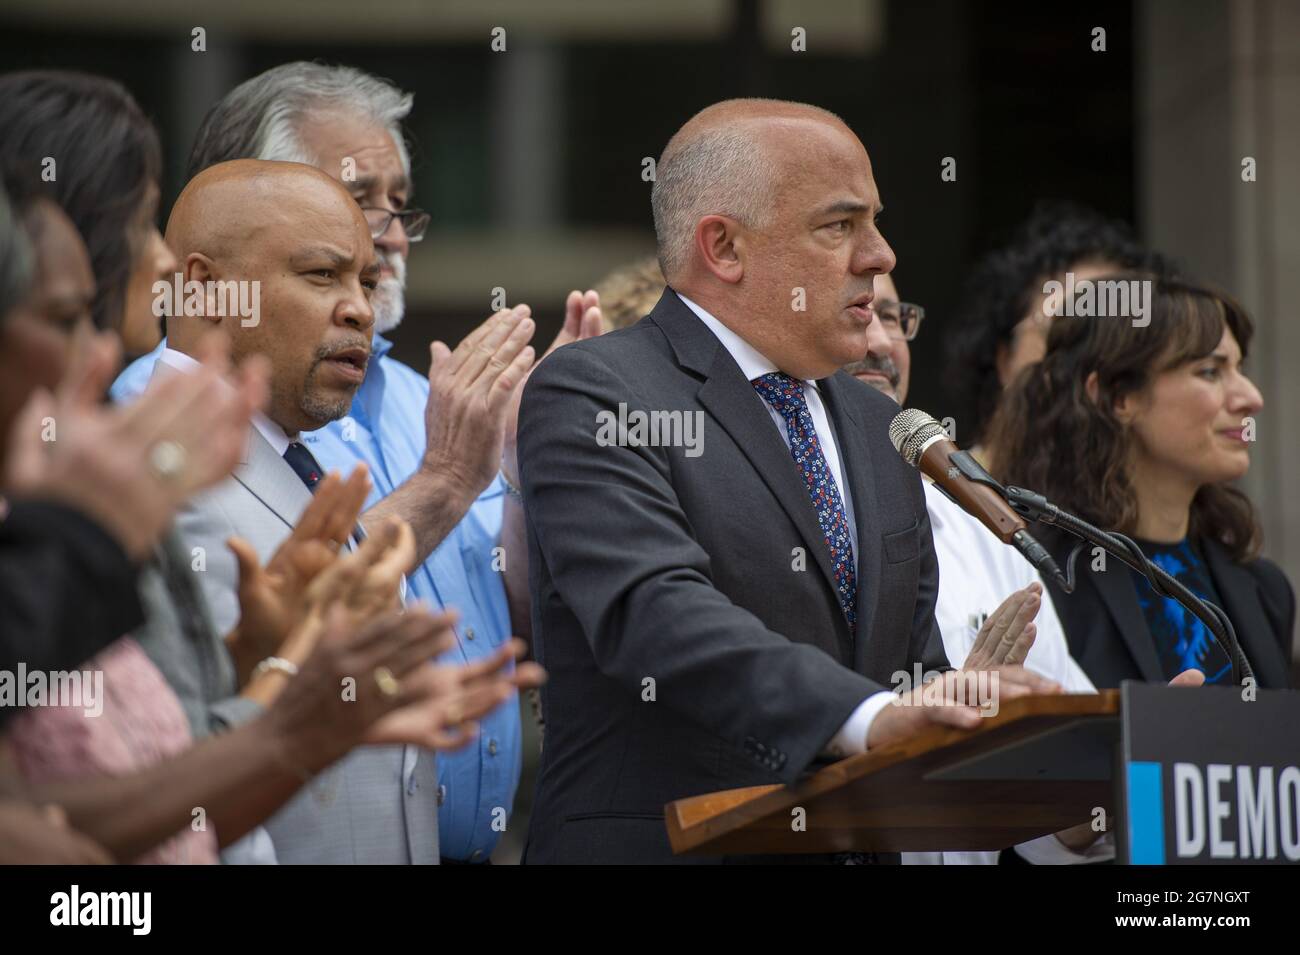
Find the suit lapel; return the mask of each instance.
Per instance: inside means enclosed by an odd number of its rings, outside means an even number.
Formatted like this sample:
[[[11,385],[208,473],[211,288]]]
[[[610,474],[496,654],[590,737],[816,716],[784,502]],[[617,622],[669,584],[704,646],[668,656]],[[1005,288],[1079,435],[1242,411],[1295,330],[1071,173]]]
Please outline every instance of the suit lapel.
[[[1115,621],[1122,638],[1138,667],[1143,679],[1148,682],[1163,683],[1167,680],[1155,649],[1154,642],[1138,601],[1133,571],[1117,558],[1107,554],[1106,571],[1091,572],[1090,576],[1102,599],[1103,603]]]
[[[681,302],[671,288],[666,289],[650,318],[664,331],[681,365],[706,377],[696,397],[735,442],[792,521],[832,592],[836,590],[832,559],[805,483],[767,408],[730,355],[705,324]],[[841,613],[838,634],[847,639],[848,629]]]
[[[255,427],[250,427],[248,447],[244,461],[235,471],[234,478],[292,529],[312,498],[311,492],[288,464],[271,446]]]
[[[876,518],[878,508],[874,473],[864,434],[864,425],[846,394],[845,383],[836,375],[818,382],[840,452],[841,465],[852,504],[858,544],[856,558],[858,639],[854,648],[855,668],[860,673],[879,673],[888,662],[888,641],[864,639],[872,632],[871,625],[879,596],[880,558],[879,548],[867,545],[880,539],[880,529]]]
[[[1279,667],[1277,647],[1273,634],[1273,629],[1263,611],[1257,579],[1244,567],[1232,561],[1222,546],[1212,540],[1206,540],[1203,547],[1208,568],[1224,610],[1232,624],[1242,650],[1255,672],[1258,685],[1265,687],[1288,687],[1288,677],[1284,660]]]

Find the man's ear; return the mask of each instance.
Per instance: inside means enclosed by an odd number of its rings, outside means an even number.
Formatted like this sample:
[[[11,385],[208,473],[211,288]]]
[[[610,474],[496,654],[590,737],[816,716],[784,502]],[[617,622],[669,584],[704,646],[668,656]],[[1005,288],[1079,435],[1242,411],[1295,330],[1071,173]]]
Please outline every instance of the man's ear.
[[[184,283],[197,282],[204,286],[200,296],[203,306],[201,315],[197,316],[213,325],[219,325],[221,321],[217,291],[215,285],[209,286],[209,282],[215,283],[220,278],[217,265],[212,259],[202,253],[193,252],[186,256],[183,265]],[[191,300],[187,291],[186,300]],[[186,314],[191,314],[188,306]]]
[[[744,270],[741,254],[744,239],[739,235],[740,225],[734,219],[719,215],[709,215],[700,219],[696,226],[694,238],[696,247],[707,270],[720,280],[729,284],[736,284],[742,279]]]

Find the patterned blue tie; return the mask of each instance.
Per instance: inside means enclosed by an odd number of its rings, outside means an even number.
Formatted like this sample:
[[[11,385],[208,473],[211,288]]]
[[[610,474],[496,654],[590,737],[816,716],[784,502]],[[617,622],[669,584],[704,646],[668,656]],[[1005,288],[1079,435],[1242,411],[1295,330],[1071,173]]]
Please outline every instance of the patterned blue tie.
[[[783,417],[787,425],[791,454],[802,475],[817,514],[818,521],[831,554],[838,599],[851,633],[856,633],[856,572],[849,526],[838,487],[824,457],[803,390],[803,383],[784,373],[772,372],[755,379],[751,382],[759,395]]]

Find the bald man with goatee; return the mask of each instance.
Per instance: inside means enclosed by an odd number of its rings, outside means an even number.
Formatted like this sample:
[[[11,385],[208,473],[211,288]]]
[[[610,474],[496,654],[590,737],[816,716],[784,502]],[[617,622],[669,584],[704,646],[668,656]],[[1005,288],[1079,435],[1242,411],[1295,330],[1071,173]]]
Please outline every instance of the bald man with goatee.
[[[238,536],[245,573],[255,562],[266,565],[309,504],[322,471],[298,437],[346,414],[365,373],[374,318],[368,295],[380,277],[370,232],[360,208],[340,185],[313,167],[291,163],[243,160],[215,165],[196,176],[182,192],[169,219],[166,237],[182,268],[183,308],[168,308],[166,348],[154,369],[155,377],[189,369],[200,337],[214,329],[228,335],[235,360],[258,352],[268,357],[273,371],[267,413],[255,416],[244,461],[229,481],[195,499],[178,518],[177,528],[191,554],[218,633],[228,633],[239,621],[240,568],[227,540]],[[362,747],[315,778],[257,834],[227,854],[227,861],[298,863],[438,863],[437,785],[433,752],[410,746]],[[292,680],[293,658],[266,664],[274,680]],[[345,528],[335,539],[340,546],[352,546]],[[295,653],[286,648],[266,654],[289,658]]]
[[[734,100],[707,107],[673,135],[658,164],[652,202],[660,262],[668,287],[650,315],[630,328],[565,347],[543,362],[525,387],[520,426],[520,464],[529,534],[535,650],[552,677],[543,694],[546,737],[525,861],[586,863],[700,861],[671,855],[662,810],[672,800],[723,789],[794,781],[817,760],[847,756],[902,740],[934,724],[973,729],[980,716],[970,705],[923,705],[918,687],[909,706],[891,706],[894,672],[950,670],[933,614],[938,577],[922,482],[895,451],[886,433],[898,405],[838,369],[867,355],[874,278],[892,271],[896,257],[875,224],[882,204],[866,149],[839,117],[813,106],[766,100]],[[1050,685],[1016,667],[1002,672],[1003,698]],[[950,672],[928,696],[955,699]]]

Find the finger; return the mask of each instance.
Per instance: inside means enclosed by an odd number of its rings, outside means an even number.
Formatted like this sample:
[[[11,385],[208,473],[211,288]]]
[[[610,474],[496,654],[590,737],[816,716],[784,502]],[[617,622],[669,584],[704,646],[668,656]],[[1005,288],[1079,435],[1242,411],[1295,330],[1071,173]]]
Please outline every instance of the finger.
[[[1187,687],[1195,687],[1204,685],[1205,681],[1205,674],[1201,671],[1197,669],[1188,669],[1175,676],[1169,683],[1170,686]]]
[[[415,560],[415,543],[413,531],[406,522],[396,517],[391,517],[385,522],[384,529],[385,546],[375,559],[368,576],[379,582],[379,586],[396,585],[397,580],[405,573],[413,567]]]
[[[454,700],[454,723],[459,724],[467,720],[476,721],[485,717],[512,698],[515,694],[515,688],[502,680],[460,693]]]
[[[583,294],[577,290],[573,290],[567,296],[565,306],[565,317],[561,333],[575,339],[580,328],[583,312]]]
[[[1011,626],[1017,615],[1021,610],[1029,596],[1023,591],[1016,591],[1001,604],[992,618],[988,621],[989,629],[988,641],[985,645],[985,653],[994,664],[1001,662],[996,658],[1000,650],[1005,651],[1003,640],[1010,631]]]
[[[525,317],[519,320],[510,333],[500,344],[472,380],[471,385],[485,390],[491,388],[509,369],[521,352],[531,349],[529,344],[535,331],[535,324],[531,318]],[[516,378],[515,383],[522,379]]]
[[[453,751],[462,748],[475,740],[478,736],[479,728],[477,724],[469,723],[458,727],[456,731],[439,730],[430,734],[428,748],[440,751]]]
[[[980,725],[981,717],[979,711],[974,707],[962,705],[951,705],[947,706],[934,706],[921,708],[930,723],[965,729],[972,729]]]
[[[370,669],[381,664],[386,659],[397,655],[405,647],[416,646],[421,648],[420,652],[432,657],[427,648],[435,646],[441,629],[451,626],[452,617],[448,614],[434,615],[422,610],[414,610],[403,613],[393,612],[382,615],[373,623],[364,628],[357,638],[354,647],[363,665]]]
[[[993,612],[985,620],[978,631],[974,642],[967,656],[967,666],[973,666],[975,660],[982,660],[989,646],[990,633],[1000,617],[1005,611],[1008,600],[1014,599],[1016,595],[1014,594],[997,606]]]
[[[451,373],[451,364],[452,352],[444,342],[438,340],[430,343],[429,349],[430,357],[430,364],[428,376],[429,383],[432,391],[443,377]]]
[[[238,571],[238,591],[242,593],[253,584],[261,572],[262,568],[256,551],[250,543],[242,537],[232,536],[226,540],[226,546],[233,552],[236,559]]]
[[[531,327],[531,319],[527,317],[527,313],[517,307],[504,314],[501,318],[476,344],[473,348],[468,350],[459,366],[455,371],[456,378],[464,386],[468,386],[477,380],[502,347],[526,320]]]
[[[539,664],[530,661],[518,664],[515,672],[507,677],[508,681],[515,687],[521,690],[539,687],[547,681],[547,673]]]
[[[353,534],[362,509],[372,487],[367,466],[363,461],[355,466],[342,487],[337,501],[332,511],[328,516],[325,531],[326,538],[343,546]]]
[[[464,339],[452,353],[449,370],[452,375],[462,375],[462,369],[485,349],[484,360],[494,351],[499,342],[504,340],[514,326],[519,316],[514,307],[497,311]],[[478,374],[475,369],[472,374]]]
[[[330,471],[318,484],[312,500],[303,512],[290,537],[302,541],[328,539],[325,529],[330,517],[338,503],[343,482],[337,471]]]
[[[1031,621],[1021,628],[1015,642],[1009,647],[1004,659],[1007,664],[1024,664],[1036,638],[1037,630],[1036,623]]]
[[[1000,681],[1004,684],[1026,686],[1034,693],[1054,693],[1063,692],[1060,684],[1020,665],[1005,665],[994,668],[1000,674]]]
[[[526,645],[517,638],[512,638],[489,657],[461,665],[460,672],[464,682],[471,682],[487,678],[503,670],[512,662],[520,658],[526,650]]]
[[[587,309],[583,317],[578,336],[578,341],[597,337],[603,333],[603,313],[597,305]]]
[[[1015,613],[1009,620],[994,651],[993,663],[1019,664],[1023,662],[1023,656],[1018,659],[1011,659],[1011,653],[1020,643],[1025,630],[1031,623],[1041,606],[1041,599],[1035,594],[1026,592]],[[1032,645],[1032,637],[1028,644]],[[1023,648],[1027,652],[1028,646]]]
[[[530,345],[517,354],[512,363],[497,378],[488,397],[489,410],[494,414],[500,413],[509,406],[517,390],[523,383],[533,366],[536,353]]]

